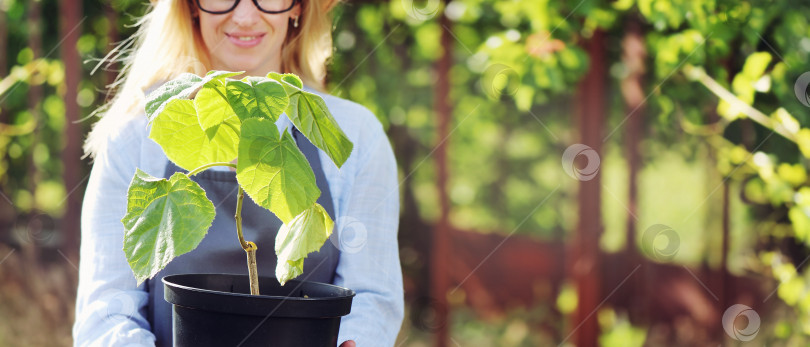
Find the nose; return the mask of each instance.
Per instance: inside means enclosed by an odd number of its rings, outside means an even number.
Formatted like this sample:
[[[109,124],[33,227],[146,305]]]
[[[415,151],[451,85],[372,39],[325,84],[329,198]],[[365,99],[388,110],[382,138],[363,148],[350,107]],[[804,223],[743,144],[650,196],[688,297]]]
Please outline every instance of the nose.
[[[251,26],[259,20],[261,13],[251,0],[243,0],[238,3],[236,8],[232,12],[232,21],[239,26],[243,27],[247,27]]]

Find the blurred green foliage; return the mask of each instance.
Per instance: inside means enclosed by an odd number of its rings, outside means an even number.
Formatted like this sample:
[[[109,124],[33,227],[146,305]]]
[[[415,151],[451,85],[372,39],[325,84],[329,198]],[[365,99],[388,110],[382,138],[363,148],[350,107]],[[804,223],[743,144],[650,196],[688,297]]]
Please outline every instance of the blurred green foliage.
[[[65,197],[82,187],[65,188],[62,179],[63,162],[60,154],[66,140],[64,136],[65,122],[65,68],[60,56],[60,49],[65,33],[59,26],[59,3],[55,1],[40,1],[0,0],[0,9],[5,19],[6,36],[5,65],[0,71],[7,71],[0,78],[0,162],[0,190],[13,204],[3,208],[4,213],[0,214],[0,222],[6,226],[21,223],[14,218],[44,213],[58,219],[65,212]],[[113,46],[111,31],[121,40],[134,31],[131,26],[134,18],[130,14],[142,13],[146,5],[138,1],[116,1],[113,7],[97,1],[83,1],[84,17],[77,28],[81,33],[76,49],[82,61],[82,79],[78,87],[77,102],[84,118],[106,100],[105,85],[111,82],[111,76],[103,73],[90,74],[96,64]],[[40,6],[40,19],[34,20],[29,14],[32,6]],[[83,177],[89,173],[89,166],[82,165]],[[90,122],[86,120],[80,124],[85,129],[89,129]],[[36,48],[30,45],[38,41],[40,45]],[[114,24],[111,19],[118,19]]]
[[[420,218],[434,219],[438,210],[434,163],[430,155],[438,142],[432,110],[435,63],[443,49],[452,49],[454,64],[451,70],[453,121],[449,140],[451,219],[455,227],[507,234],[513,230],[543,239],[565,237],[576,225],[576,183],[560,170],[560,155],[568,145],[579,142],[572,117],[577,99],[573,92],[589,65],[587,54],[577,45],[599,28],[607,33],[604,43],[610,71],[605,150],[602,157],[604,234],[601,244],[609,251],[623,250],[627,215],[627,164],[623,158],[624,122],[628,114],[620,95],[619,82],[629,71],[621,60],[621,42],[628,22],[640,22],[647,51],[644,111],[636,115],[644,117],[643,166],[640,176],[638,231],[661,222],[677,230],[683,244],[673,262],[684,264],[720,264],[722,183],[730,184],[731,240],[729,267],[734,273],[772,276],[782,283],[795,282],[803,285],[779,286],[779,297],[800,312],[807,312],[793,297],[806,297],[805,271],[795,271],[809,253],[805,245],[810,235],[810,197],[806,170],[808,162],[796,142],[810,144],[809,113],[792,92],[797,76],[810,69],[807,63],[810,52],[810,6],[801,1],[663,0],[503,1],[453,0],[440,8],[452,22],[452,27],[441,27],[429,2],[393,1],[382,4],[349,4],[342,9],[336,28],[336,50],[330,84],[334,92],[370,107],[393,134],[407,133],[407,140],[393,139],[401,166],[405,193],[415,195]],[[754,121],[685,74],[689,67],[696,67],[739,99],[768,114],[765,123]],[[441,31],[450,30],[454,39],[452,48],[438,45]],[[770,133],[775,124],[795,132],[794,140]],[[794,273],[775,271],[774,259],[779,259]],[[633,336],[638,333],[630,328],[604,336],[608,342],[613,334]],[[809,333],[802,321],[791,329]],[[541,208],[534,210],[557,187]],[[776,329],[763,334],[779,335]]]
[[[453,208],[451,214],[452,223],[460,228],[507,232],[512,230],[545,238],[561,235],[573,226],[576,202],[572,199],[576,186],[560,168],[559,158],[565,144],[574,142],[575,134],[570,123],[571,101],[567,96],[587,69],[587,56],[581,48],[573,43],[579,31],[596,24],[566,20],[565,15],[576,6],[563,1],[538,2],[520,1],[453,1],[431,13],[430,2],[393,1],[383,4],[348,4],[341,9],[335,34],[337,51],[331,68],[330,91],[368,106],[392,132],[402,132],[408,136],[398,151],[418,149],[410,162],[403,163],[404,154],[399,156],[403,182],[417,199],[419,215],[429,220],[436,218],[438,209],[435,186],[436,173],[431,153],[440,140],[436,136],[432,86],[436,80],[434,65],[444,49],[452,49],[454,64],[450,72],[453,122],[449,139],[451,176],[448,189]],[[439,41],[443,30],[451,30],[454,47],[441,47]],[[452,21],[452,28],[443,28],[436,20],[443,10]],[[576,11],[597,6],[587,2]],[[532,212],[548,196],[543,207]],[[549,196],[558,187],[559,192]]]

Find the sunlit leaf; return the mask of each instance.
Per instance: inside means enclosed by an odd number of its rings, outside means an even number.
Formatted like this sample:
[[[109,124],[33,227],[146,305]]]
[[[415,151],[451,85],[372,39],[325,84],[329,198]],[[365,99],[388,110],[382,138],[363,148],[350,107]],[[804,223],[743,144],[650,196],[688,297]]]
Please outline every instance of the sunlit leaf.
[[[303,261],[309,253],[318,251],[331,234],[334,224],[330,217],[320,204],[315,203],[289,222],[282,225],[276,237],[275,250],[278,257],[276,272],[276,277],[282,285],[287,281],[300,275],[303,271]]]
[[[173,99],[166,107],[153,121],[149,137],[161,146],[169,159],[182,168],[189,171],[206,164],[217,162],[229,162],[235,159],[237,154],[238,128],[233,124],[233,120],[227,121],[220,126],[215,126],[205,131],[201,128],[194,105],[194,100]]]
[[[237,165],[237,180],[244,190],[257,204],[270,210],[283,222],[287,223],[314,203],[320,195],[313,172],[306,158],[299,150],[292,136],[286,130],[280,137],[276,125],[269,120],[261,118],[251,118],[243,121],[239,149],[239,159]]]
[[[281,285],[283,285],[288,281],[297,277],[303,274],[303,267],[304,259],[301,259],[293,261],[280,261],[280,257],[276,269],[276,277]]]
[[[340,128],[338,124],[329,111],[325,103],[321,97],[317,95],[303,91],[290,96],[290,103],[287,111],[287,115],[300,132],[310,140],[312,144],[324,151],[339,168],[348,158],[351,153],[353,147],[352,143]]]
[[[179,98],[188,98],[195,90],[201,86],[202,77],[189,73],[184,73],[176,78],[162,85],[157,89],[148,94],[145,107],[146,114],[151,121],[165,106],[170,101]]]
[[[204,78],[190,73],[184,73],[173,79],[167,82],[148,94],[145,107],[146,114],[149,120],[151,120],[162,111],[171,100],[178,99],[188,99],[195,93],[205,84],[214,80],[219,80],[244,73],[244,72],[211,71]]]
[[[206,197],[205,192],[197,183],[191,180],[183,173],[175,173],[169,180],[153,177],[138,169],[130,184],[127,195],[127,212],[122,221],[125,227],[124,250],[129,264],[139,284],[155,275],[173,259],[196,248],[205,236],[215,216],[215,208],[212,202]]]
[[[194,105],[198,118],[199,125],[211,139],[221,130],[232,132],[238,139],[239,129],[241,122],[227,100],[225,94],[225,84],[221,81],[211,81],[203,86],[194,98]],[[219,127],[226,127],[230,129],[219,129]]]
[[[289,101],[287,94],[281,84],[277,81],[260,78],[255,78],[249,77],[242,81],[229,81],[227,85],[227,100],[236,112],[240,119],[243,120],[250,118],[265,118],[275,122],[286,109],[288,105]]]
[[[293,74],[282,74],[271,72],[266,77],[270,78],[279,82],[285,82],[299,89],[303,89],[303,83],[301,79],[297,76]]]

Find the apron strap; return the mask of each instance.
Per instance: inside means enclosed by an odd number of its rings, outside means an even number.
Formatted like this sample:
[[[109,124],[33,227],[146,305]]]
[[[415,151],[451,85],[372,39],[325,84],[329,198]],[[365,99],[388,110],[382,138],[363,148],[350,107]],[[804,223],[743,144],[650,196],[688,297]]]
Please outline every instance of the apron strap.
[[[295,126],[293,126],[293,136],[299,148],[307,159],[315,175],[316,181],[319,188],[321,190],[321,194],[317,201],[318,203],[322,205],[332,219],[335,220],[335,214],[332,197],[326,177],[322,167],[318,148],[311,143],[306,137],[301,134]]]

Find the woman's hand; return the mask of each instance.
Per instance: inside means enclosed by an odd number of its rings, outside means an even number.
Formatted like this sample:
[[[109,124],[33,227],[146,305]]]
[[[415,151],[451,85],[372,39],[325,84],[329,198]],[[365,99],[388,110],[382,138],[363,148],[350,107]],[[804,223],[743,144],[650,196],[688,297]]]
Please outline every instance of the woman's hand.
[[[348,340],[346,341],[339,346],[341,347],[356,347],[356,345],[354,341],[352,340]]]

